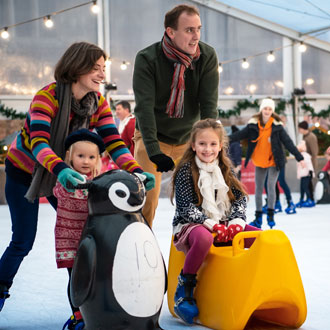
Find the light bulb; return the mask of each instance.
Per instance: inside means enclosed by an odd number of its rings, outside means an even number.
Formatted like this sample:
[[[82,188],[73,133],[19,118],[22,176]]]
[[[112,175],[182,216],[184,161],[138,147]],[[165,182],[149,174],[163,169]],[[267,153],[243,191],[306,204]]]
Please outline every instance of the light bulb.
[[[100,9],[99,6],[98,6],[96,1],[93,1],[93,4],[91,8],[91,11],[95,14],[99,13]]]
[[[218,71],[219,73],[223,72],[222,64],[220,62],[218,66]]]
[[[127,68],[127,64],[124,60],[120,66],[121,70],[126,70]]]
[[[307,80],[306,78],[306,83],[307,85],[311,85],[314,84],[314,79],[312,78],[308,78]]]
[[[274,57],[273,51],[270,51],[270,52],[267,57],[267,61],[269,62],[273,62],[275,59],[275,55]]]
[[[9,34],[8,29],[6,26],[3,31],[1,33],[1,37],[4,39],[8,39],[9,38]]]
[[[248,69],[250,65],[249,62],[248,63],[244,57],[242,64],[242,68],[247,69]]]
[[[284,87],[284,83],[282,81],[278,80],[279,81],[275,81],[275,85],[280,88],[283,88]]]
[[[226,95],[229,95],[233,93],[234,92],[234,88],[230,86],[226,88],[224,92]]]
[[[299,51],[301,52],[305,52],[307,49],[306,45],[302,42],[301,42],[299,46]]]
[[[110,58],[108,57],[105,62],[105,65],[108,66],[112,64],[112,62]]]
[[[3,150],[6,151],[8,150],[8,148],[5,144],[5,146],[3,146]]]
[[[47,28],[52,28],[54,25],[54,23],[50,16],[51,15],[46,16],[44,19],[44,23]]]
[[[320,125],[319,121],[318,123],[317,121],[315,124],[315,127],[319,127]]]
[[[248,89],[252,95],[257,89],[257,86],[255,84],[251,84],[248,88]]]

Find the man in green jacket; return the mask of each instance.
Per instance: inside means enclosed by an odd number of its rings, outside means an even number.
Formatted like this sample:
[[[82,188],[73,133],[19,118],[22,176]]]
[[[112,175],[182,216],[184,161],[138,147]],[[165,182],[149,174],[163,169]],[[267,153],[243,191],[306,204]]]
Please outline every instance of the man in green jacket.
[[[135,111],[136,120],[135,143],[135,158],[145,171],[153,173],[156,178],[156,188],[148,192],[146,204],[143,209],[143,214],[151,227],[158,203],[162,173],[172,170],[176,162],[182,155],[185,150],[192,126],[198,119],[217,118],[218,83],[219,85],[218,61],[215,49],[200,41],[201,22],[198,8],[187,5],[179,5],[166,13],[164,25],[165,31],[162,40],[138,52],[135,61],[133,80],[133,86],[136,104]]]

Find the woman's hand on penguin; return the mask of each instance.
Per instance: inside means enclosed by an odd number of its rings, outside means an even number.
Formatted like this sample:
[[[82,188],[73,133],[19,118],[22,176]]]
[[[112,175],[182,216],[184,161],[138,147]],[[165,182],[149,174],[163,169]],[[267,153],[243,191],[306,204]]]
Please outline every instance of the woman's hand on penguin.
[[[74,189],[69,189],[71,188],[67,187],[67,183],[71,183],[75,188],[79,183],[82,183],[86,181],[84,177],[80,174],[74,170],[70,168],[64,168],[58,175],[58,180],[62,185],[68,192],[74,192]]]
[[[146,190],[148,191],[154,188],[155,186],[155,177],[152,173],[146,172],[141,173],[146,176],[145,182],[144,182]]]

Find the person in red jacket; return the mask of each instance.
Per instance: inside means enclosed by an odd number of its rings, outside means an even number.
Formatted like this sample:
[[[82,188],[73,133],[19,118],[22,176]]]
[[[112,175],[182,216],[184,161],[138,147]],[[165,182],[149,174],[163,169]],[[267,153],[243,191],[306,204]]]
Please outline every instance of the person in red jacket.
[[[329,146],[326,151],[325,154],[326,160],[327,158],[327,163],[325,165],[322,169],[322,171],[326,171],[330,176],[330,146]]]
[[[135,126],[135,118],[133,114],[131,112],[131,107],[129,102],[125,101],[121,101],[116,104],[116,116],[120,121],[118,128],[118,130],[122,138],[133,156],[134,154],[134,142],[132,139],[134,134]]]

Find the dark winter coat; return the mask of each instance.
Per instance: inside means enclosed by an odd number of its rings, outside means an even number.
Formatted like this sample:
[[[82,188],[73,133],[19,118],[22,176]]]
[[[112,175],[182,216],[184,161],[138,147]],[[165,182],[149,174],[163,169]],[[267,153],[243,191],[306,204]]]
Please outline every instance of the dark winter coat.
[[[235,167],[239,165],[241,165],[242,159],[242,149],[239,141],[231,142],[229,146],[229,150],[228,154],[232,162]]]
[[[286,156],[281,145],[281,142],[289,152],[294,155],[297,161],[303,160],[303,156],[301,154],[297,149],[293,142],[289,136],[286,132],[281,121],[274,119],[272,126],[271,139],[271,145],[272,151],[274,158],[275,163],[278,170],[285,165]],[[245,167],[246,167],[251,157],[256,146],[257,142],[251,142],[257,139],[259,135],[259,131],[258,124],[259,115],[254,115],[249,121],[246,127],[241,130],[236,132],[230,136],[230,142],[235,141],[239,141],[244,139],[248,139],[248,145],[245,163]]]

